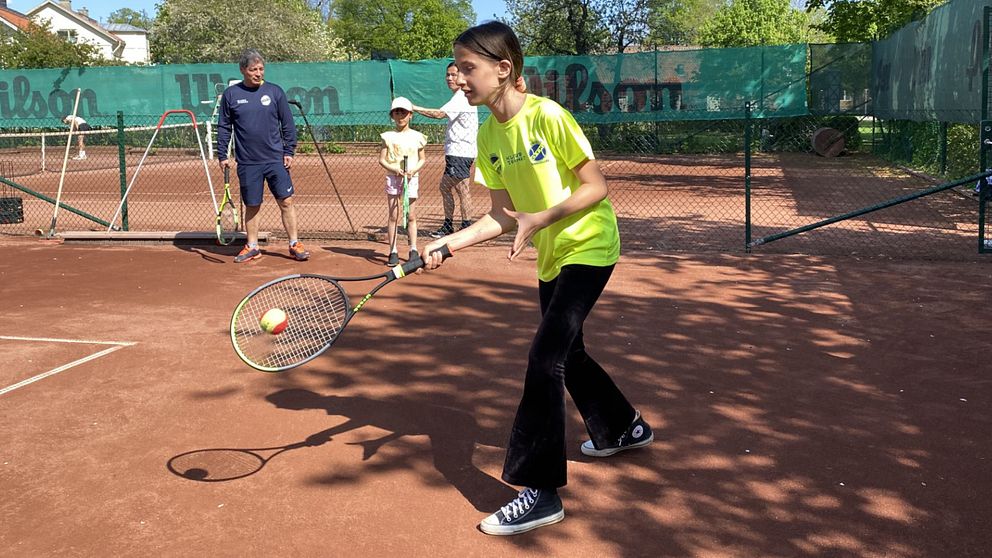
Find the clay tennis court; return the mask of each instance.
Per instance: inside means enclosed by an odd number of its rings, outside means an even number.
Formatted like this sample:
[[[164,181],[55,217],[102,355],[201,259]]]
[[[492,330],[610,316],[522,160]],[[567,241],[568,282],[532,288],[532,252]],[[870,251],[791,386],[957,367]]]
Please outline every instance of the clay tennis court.
[[[6,442],[0,446],[0,545],[12,556],[823,556],[987,556],[992,545],[988,519],[992,513],[990,331],[987,313],[992,287],[988,261],[912,261],[783,255],[666,255],[629,249],[586,327],[586,343],[656,429],[652,447],[596,461],[579,453],[584,431],[575,408],[569,407],[569,484],[563,491],[565,522],[512,538],[489,537],[476,530],[477,521],[513,496],[498,480],[509,427],[520,392],[528,344],[538,320],[533,255],[506,264],[501,246],[462,251],[439,271],[406,278],[379,292],[331,350],[303,367],[275,375],[253,371],[236,359],[227,334],[229,315],[242,295],[268,279],[303,270],[339,276],[382,271],[382,243],[330,241],[310,245],[315,257],[304,265],[287,259],[280,245],[266,247],[266,257],[245,266],[230,263],[238,247],[151,245],[87,245],[5,237],[0,242],[0,275],[6,317],[0,331],[0,417]],[[310,440],[310,444],[278,454],[255,474],[227,482],[198,482],[169,471],[170,459],[199,448],[275,448]]]

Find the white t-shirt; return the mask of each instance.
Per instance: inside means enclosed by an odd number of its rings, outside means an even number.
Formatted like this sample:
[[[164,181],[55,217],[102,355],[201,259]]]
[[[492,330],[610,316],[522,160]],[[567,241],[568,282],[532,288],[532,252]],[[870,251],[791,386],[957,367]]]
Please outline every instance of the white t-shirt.
[[[469,104],[462,90],[457,90],[452,97],[440,110],[446,114],[448,119],[445,140],[445,154],[447,155],[474,159],[477,155],[476,141],[478,129],[478,115],[477,108]]]
[[[68,115],[64,117],[63,122],[67,124],[71,124],[74,121],[76,129],[77,128],[82,125],[88,123],[84,119],[78,116],[74,117],[72,115]]]

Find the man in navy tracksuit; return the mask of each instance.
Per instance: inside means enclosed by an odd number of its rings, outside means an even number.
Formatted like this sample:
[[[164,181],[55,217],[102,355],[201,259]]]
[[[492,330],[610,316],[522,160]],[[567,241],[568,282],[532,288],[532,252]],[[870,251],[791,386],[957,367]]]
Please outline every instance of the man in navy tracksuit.
[[[221,98],[218,123],[217,142],[218,159],[222,170],[230,166],[227,154],[233,128],[235,140],[235,152],[241,197],[246,207],[245,222],[248,242],[233,261],[240,263],[259,258],[261,253],[258,247],[258,223],[256,217],[262,203],[263,182],[267,183],[280,208],[282,218],[290,243],[289,253],[300,262],[309,259],[309,253],[298,239],[296,210],[292,198],[294,191],[289,172],[297,143],[296,129],[285,93],[279,86],[264,81],[264,60],[256,50],[246,50],[238,62],[244,81],[226,88]]]

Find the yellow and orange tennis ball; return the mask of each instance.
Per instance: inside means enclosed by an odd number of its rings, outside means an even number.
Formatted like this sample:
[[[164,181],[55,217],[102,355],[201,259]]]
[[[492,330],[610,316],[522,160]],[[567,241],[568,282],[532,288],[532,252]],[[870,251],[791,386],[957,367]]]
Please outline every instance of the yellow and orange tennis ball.
[[[268,333],[275,335],[282,333],[288,325],[288,316],[284,310],[277,308],[272,308],[264,313],[259,320],[259,324],[262,330]]]

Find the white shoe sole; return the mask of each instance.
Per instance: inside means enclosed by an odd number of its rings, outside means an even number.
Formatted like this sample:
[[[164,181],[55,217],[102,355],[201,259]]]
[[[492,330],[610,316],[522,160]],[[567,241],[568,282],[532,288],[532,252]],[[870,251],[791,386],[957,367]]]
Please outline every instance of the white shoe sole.
[[[580,448],[582,453],[585,455],[593,457],[607,457],[626,450],[634,449],[643,447],[653,442],[654,439],[653,432],[649,437],[637,443],[626,446],[610,448],[600,450],[593,447],[587,447],[586,443],[583,443]]]
[[[550,516],[530,522],[516,525],[502,525],[487,523],[487,521],[491,516],[488,517],[479,524],[480,530],[484,533],[496,536],[506,536],[520,534],[526,532],[545,526],[554,524],[560,522],[564,519],[564,509]]]

